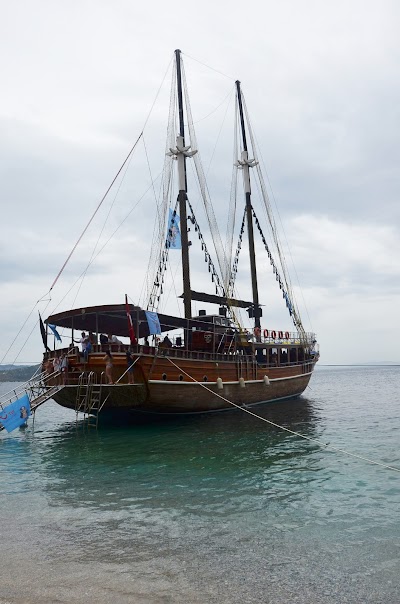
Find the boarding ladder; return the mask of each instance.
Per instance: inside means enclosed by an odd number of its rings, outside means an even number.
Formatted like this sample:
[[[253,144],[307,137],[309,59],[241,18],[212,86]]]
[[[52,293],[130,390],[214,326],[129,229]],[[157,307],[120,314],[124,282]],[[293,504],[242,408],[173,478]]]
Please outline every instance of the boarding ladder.
[[[3,409],[20,398],[25,394],[27,394],[30,402],[31,413],[34,414],[37,408],[41,406],[45,402],[53,397],[58,392],[64,388],[64,385],[56,384],[53,383],[61,379],[61,372],[54,372],[50,374],[46,372],[39,373],[38,370],[28,381],[20,385],[16,388],[4,394],[0,402],[0,408]],[[5,428],[0,424],[0,431]]]
[[[99,414],[107,400],[109,396],[103,397],[102,388],[104,384],[104,375],[102,372],[99,384],[97,381],[97,375],[93,372],[83,372],[79,377],[75,406],[76,416],[78,419],[78,413],[83,413],[85,422],[88,427],[98,427],[98,422]]]

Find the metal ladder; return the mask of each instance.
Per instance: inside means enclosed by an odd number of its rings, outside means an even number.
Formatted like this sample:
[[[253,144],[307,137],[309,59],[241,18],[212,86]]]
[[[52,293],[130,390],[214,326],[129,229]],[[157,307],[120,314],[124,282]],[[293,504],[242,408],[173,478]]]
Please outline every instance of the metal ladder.
[[[86,372],[82,372],[79,377],[78,381],[78,385],[76,397],[75,402],[75,406],[76,418],[79,412],[85,413],[86,409],[86,405],[88,393],[88,375]]]
[[[88,401],[88,405],[86,413],[86,423],[88,427],[93,427],[97,429],[98,425],[99,414],[106,401],[108,397],[102,402],[103,372],[101,375],[100,384],[95,381],[91,384],[90,400]]]
[[[83,372],[79,377],[78,387],[75,406],[76,418],[78,418],[78,413],[81,412],[84,414],[84,421],[88,427],[98,427],[98,422],[99,414],[109,397],[109,393],[103,401],[102,398],[102,388],[104,384],[104,371],[101,375],[100,383],[97,382],[97,375],[93,372],[87,373]]]

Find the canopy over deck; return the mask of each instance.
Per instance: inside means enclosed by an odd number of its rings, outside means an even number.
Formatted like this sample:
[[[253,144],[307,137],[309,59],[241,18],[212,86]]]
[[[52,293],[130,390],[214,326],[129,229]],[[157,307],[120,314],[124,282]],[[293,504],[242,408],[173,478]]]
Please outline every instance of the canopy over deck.
[[[128,323],[125,304],[118,304],[114,305],[104,305],[74,309],[50,316],[45,321],[45,323],[78,331],[86,331],[96,333],[112,334],[118,336],[129,337]],[[187,319],[158,313],[162,333],[176,329],[182,329],[194,327],[208,331],[212,328],[212,324],[194,319]],[[144,310],[137,306],[130,305],[130,312],[134,326],[135,332],[138,338],[149,336],[149,329],[148,324]]]

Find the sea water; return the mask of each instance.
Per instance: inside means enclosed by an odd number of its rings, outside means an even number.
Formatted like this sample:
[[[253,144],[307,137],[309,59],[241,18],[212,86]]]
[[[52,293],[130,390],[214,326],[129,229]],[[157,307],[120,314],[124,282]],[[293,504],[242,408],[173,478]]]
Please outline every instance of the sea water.
[[[138,426],[108,426],[90,429],[71,412],[50,401],[41,407],[25,429],[0,434],[1,517],[0,538],[1,564],[0,603],[199,603],[373,603],[398,604],[400,600],[400,473],[321,447],[317,442],[300,438],[241,411],[187,417]],[[258,415],[303,435],[400,469],[400,367],[318,368],[304,396],[294,401],[253,407]],[[0,393],[10,389],[11,384],[0,384]]]

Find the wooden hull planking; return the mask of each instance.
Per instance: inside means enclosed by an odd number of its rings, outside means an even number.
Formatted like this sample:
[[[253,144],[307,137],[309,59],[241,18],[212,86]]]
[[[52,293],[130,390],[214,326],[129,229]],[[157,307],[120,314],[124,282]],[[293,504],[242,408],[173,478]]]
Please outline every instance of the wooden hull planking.
[[[150,355],[140,357],[134,368],[134,384],[122,383],[102,386],[102,399],[107,398],[103,411],[125,412],[129,410],[156,413],[201,413],[228,409],[234,407],[230,403],[238,405],[251,405],[297,397],[306,389],[315,363],[283,367],[260,367],[254,362],[244,358],[222,362],[173,358],[171,363],[167,356],[154,357]],[[54,396],[56,403],[75,410],[78,385],[70,383]],[[127,367],[122,365],[114,364],[115,379],[122,375]],[[86,370],[94,371],[99,374],[99,368],[93,358]]]

